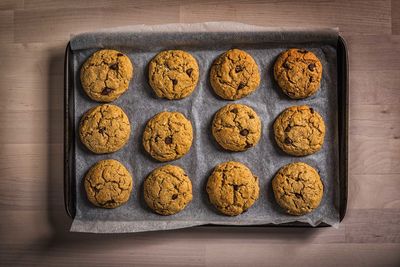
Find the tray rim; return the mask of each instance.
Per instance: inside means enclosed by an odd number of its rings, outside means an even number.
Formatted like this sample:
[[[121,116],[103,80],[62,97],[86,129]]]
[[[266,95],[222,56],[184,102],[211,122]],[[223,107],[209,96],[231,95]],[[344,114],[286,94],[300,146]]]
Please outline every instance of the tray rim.
[[[348,187],[348,119],[349,108],[348,104],[349,94],[349,86],[348,51],[345,39],[338,33],[337,54],[337,76],[338,82],[337,86],[338,94],[338,126],[339,148],[339,223],[343,220],[346,214],[347,209]],[[75,139],[75,131],[70,130],[74,125],[73,120],[70,116],[71,112],[74,112],[74,106],[70,104],[70,98],[74,98],[74,90],[70,90],[71,84],[73,84],[71,72],[72,68],[70,63],[72,50],[69,41],[65,49],[64,66],[64,154],[64,206],[67,214],[72,220],[75,216],[76,211],[75,202],[75,190],[71,190],[76,186],[75,181],[72,177],[74,166],[74,161],[70,158],[74,154],[75,146],[72,144]],[[247,225],[239,226],[211,224],[198,225],[194,227],[205,227],[209,226],[226,227],[307,227],[313,228],[324,227],[331,227],[325,223],[321,223],[314,227],[307,223],[294,221],[289,223],[277,224]]]

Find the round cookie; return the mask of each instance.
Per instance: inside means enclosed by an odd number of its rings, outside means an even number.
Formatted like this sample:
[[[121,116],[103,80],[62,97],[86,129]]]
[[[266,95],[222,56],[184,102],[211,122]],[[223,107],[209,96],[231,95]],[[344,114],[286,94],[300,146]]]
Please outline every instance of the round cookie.
[[[132,79],[133,73],[133,67],[129,58],[121,52],[114,50],[101,50],[94,53],[83,65],[81,69],[81,83],[84,90],[91,99],[101,102],[110,102],[116,99],[124,93],[128,89],[130,80]]]
[[[296,156],[303,156],[312,154],[320,150],[324,142],[325,130],[325,125],[323,119],[320,114],[308,106],[292,106],[283,111],[274,122],[274,131],[275,139],[279,147],[288,154]]]
[[[190,149],[193,139],[192,123],[181,113],[177,112],[162,112],[159,113],[149,120],[144,131],[143,138],[143,145],[146,151],[154,158],[162,162],[175,160],[180,158],[186,154]]]
[[[322,64],[315,54],[309,51],[302,49],[290,49],[280,54],[274,65],[274,77],[278,84],[285,94],[294,99],[300,99],[308,97],[314,94],[319,89],[322,76]]]
[[[132,177],[128,170],[117,160],[110,159],[106,160],[102,160],[93,165],[87,173],[84,179],[84,186],[89,201],[96,206],[104,208],[116,208],[127,202],[131,193],[133,185]]]
[[[210,75],[210,81],[215,93],[223,99],[232,100],[236,100],[245,97],[257,89],[260,83],[260,75],[258,67],[253,57],[244,51],[237,49],[231,49],[219,56],[214,62],[211,68]]]
[[[303,215],[310,212],[319,206],[323,195],[323,184],[317,171],[312,167],[302,162],[297,162],[286,165],[280,169],[272,181],[272,185],[275,198],[278,204],[288,213],[294,215]]]
[[[167,50],[161,52],[154,57],[149,64],[149,82],[155,93],[159,98],[176,99],[181,99],[190,95],[197,85],[199,77],[199,68],[196,59],[190,54],[184,51],[178,50]]]
[[[228,104],[219,110],[214,117],[212,124],[212,133],[217,142],[225,149],[232,151],[243,151],[258,144],[261,134],[261,122],[259,117],[253,109],[245,105],[239,104]]]
[[[252,174],[250,170],[243,164],[239,162],[230,161],[228,162],[222,163],[216,166],[207,183],[207,192],[211,203],[223,214],[231,216],[235,216],[244,212],[252,206],[259,197],[259,189],[258,178]]]
[[[145,201],[150,208],[157,213],[163,215],[170,215],[175,214],[183,210],[192,199],[192,185],[189,178],[183,169],[177,166],[170,165],[166,165],[156,169],[148,176],[144,182],[144,197]]]
[[[80,124],[79,133],[81,141],[88,149],[97,154],[110,153],[114,152],[122,148],[127,142],[129,138],[131,129],[128,117],[120,107],[108,104],[97,106],[87,111],[82,117]]]

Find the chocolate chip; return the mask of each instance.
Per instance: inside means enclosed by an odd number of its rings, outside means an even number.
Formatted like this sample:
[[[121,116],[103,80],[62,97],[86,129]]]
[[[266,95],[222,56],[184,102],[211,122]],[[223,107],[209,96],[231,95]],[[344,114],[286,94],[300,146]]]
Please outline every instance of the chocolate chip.
[[[101,134],[103,134],[105,132],[106,128],[104,127],[100,127],[102,128],[99,128],[98,132]]]
[[[286,61],[283,65],[284,68],[289,69],[290,69],[290,64],[287,62]]]
[[[240,72],[244,69],[243,66],[239,65],[235,67],[235,71],[236,73]]]
[[[310,83],[314,81],[314,78],[311,76],[309,79],[309,81]]]
[[[238,109],[236,108],[233,109],[229,112],[231,112],[235,114],[239,113],[238,112]]]
[[[240,83],[238,87],[238,90],[242,89],[247,85],[245,83],[241,82]]]
[[[254,116],[253,115],[249,115],[250,120],[251,119],[254,119]]]
[[[191,67],[190,69],[186,70],[187,75],[190,76],[191,76],[191,74],[193,70]]]
[[[245,148],[247,149],[253,146],[251,143],[246,143]]]
[[[117,70],[118,68],[118,63],[115,63],[109,66],[109,68],[113,70]]]
[[[104,95],[109,95],[114,89],[106,87],[102,90],[101,94]]]
[[[112,200],[107,200],[106,202],[102,203],[102,205],[107,206],[108,205],[115,204],[116,203],[114,199],[110,199]]]
[[[286,127],[284,131],[285,132],[289,132],[290,131],[292,127],[290,125]]]
[[[315,71],[314,70],[316,66],[314,63],[312,63],[308,65],[308,69],[311,71]]]
[[[165,140],[166,145],[167,144],[171,144],[172,142],[172,138],[170,137],[166,137]]]
[[[314,113],[314,109],[312,108],[310,108],[310,111],[313,115]]]
[[[244,129],[240,131],[240,135],[245,136],[247,136],[249,133],[250,132],[246,129]]]
[[[172,79],[173,86],[174,85],[175,85],[179,82],[175,79]]]
[[[237,185],[233,185],[233,187],[234,191],[238,191],[239,190],[239,186]]]
[[[177,194],[173,194],[172,196],[172,200],[174,200],[178,198],[178,195]]]
[[[304,54],[308,52],[308,51],[304,49],[303,49],[296,50],[300,53],[303,53]]]
[[[284,141],[285,144],[292,144],[293,142],[290,138],[286,137]]]
[[[121,53],[118,53],[117,56],[120,57],[125,56]]]

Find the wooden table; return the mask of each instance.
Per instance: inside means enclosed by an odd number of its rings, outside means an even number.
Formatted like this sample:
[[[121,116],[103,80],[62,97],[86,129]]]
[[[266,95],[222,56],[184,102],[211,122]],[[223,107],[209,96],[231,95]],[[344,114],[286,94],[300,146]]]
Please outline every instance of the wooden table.
[[[149,265],[175,265],[300,266],[400,266],[400,19],[400,1],[381,0],[353,1],[348,0],[290,1],[214,1],[117,1],[97,0],[56,1],[1,0],[0,5],[0,110],[0,213],[0,265],[106,266]],[[349,45],[350,66],[349,195],[348,212],[339,229],[247,228],[198,228],[164,232],[116,235],[102,235],[69,233],[70,219],[66,216],[63,205],[63,59],[64,49],[71,33],[94,30],[99,28],[143,23],[150,24],[213,21],[228,20],[267,26],[338,26]]]

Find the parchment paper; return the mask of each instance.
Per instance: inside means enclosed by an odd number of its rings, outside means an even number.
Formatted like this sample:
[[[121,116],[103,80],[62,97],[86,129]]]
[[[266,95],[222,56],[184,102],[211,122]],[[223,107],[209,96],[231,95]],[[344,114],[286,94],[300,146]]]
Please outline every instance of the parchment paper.
[[[131,135],[128,144],[118,152],[104,155],[96,155],[87,150],[80,142],[78,136],[75,141],[76,151],[76,215],[70,231],[102,233],[134,232],[173,229],[205,224],[240,225],[277,224],[296,221],[306,222],[314,226],[323,222],[337,227],[339,221],[338,200],[338,152],[336,44],[338,36],[336,29],[300,29],[266,28],[228,22],[222,23],[179,24],[152,26],[143,25],[105,30],[100,32],[80,34],[71,39],[73,54],[75,89],[75,126],[77,131],[81,115],[90,108],[100,104],[90,100],[84,93],[80,85],[79,71],[82,64],[93,52],[101,48],[113,48],[127,53],[136,68],[128,91],[113,103],[123,108],[129,117],[132,127]],[[164,165],[150,158],[142,147],[141,139],[146,122],[154,115],[164,110],[181,112],[192,121],[194,132],[194,140],[190,152],[181,159],[171,162],[184,168],[193,182],[193,201],[180,213],[170,216],[161,216],[154,213],[146,206],[142,196],[144,178],[155,168]],[[218,109],[231,102],[223,100],[214,94],[209,82],[209,70],[213,61],[218,55],[231,48],[239,48],[245,50],[254,57],[259,67],[262,79],[259,89],[247,97],[236,101],[250,106],[258,113],[262,121],[262,138],[256,146],[245,152],[234,153],[221,150],[212,137],[210,127],[213,116]],[[247,212],[235,217],[229,217],[219,214],[209,202],[205,189],[207,179],[216,164],[234,159],[245,164],[260,178],[260,198]],[[277,147],[273,138],[272,125],[275,119],[287,106],[309,104],[324,117],[327,130],[323,149],[316,154],[304,157],[293,157],[285,154]],[[289,216],[276,204],[271,187],[271,180],[282,165],[298,161],[303,161],[315,167],[320,173],[324,186],[324,194],[320,207],[311,213],[303,216]],[[158,52],[167,49],[182,49],[188,51],[197,59],[200,69],[199,84],[192,95],[182,100],[172,101],[156,98],[147,80],[147,64]],[[292,47],[305,48],[315,53],[321,60],[323,67],[323,77],[320,90],[312,97],[302,100],[291,100],[282,93],[273,79],[273,63],[281,51]],[[117,159],[122,162],[133,175],[134,187],[129,202],[116,209],[106,209],[96,208],[88,202],[82,185],[82,179],[90,167],[99,160],[109,158]]]

